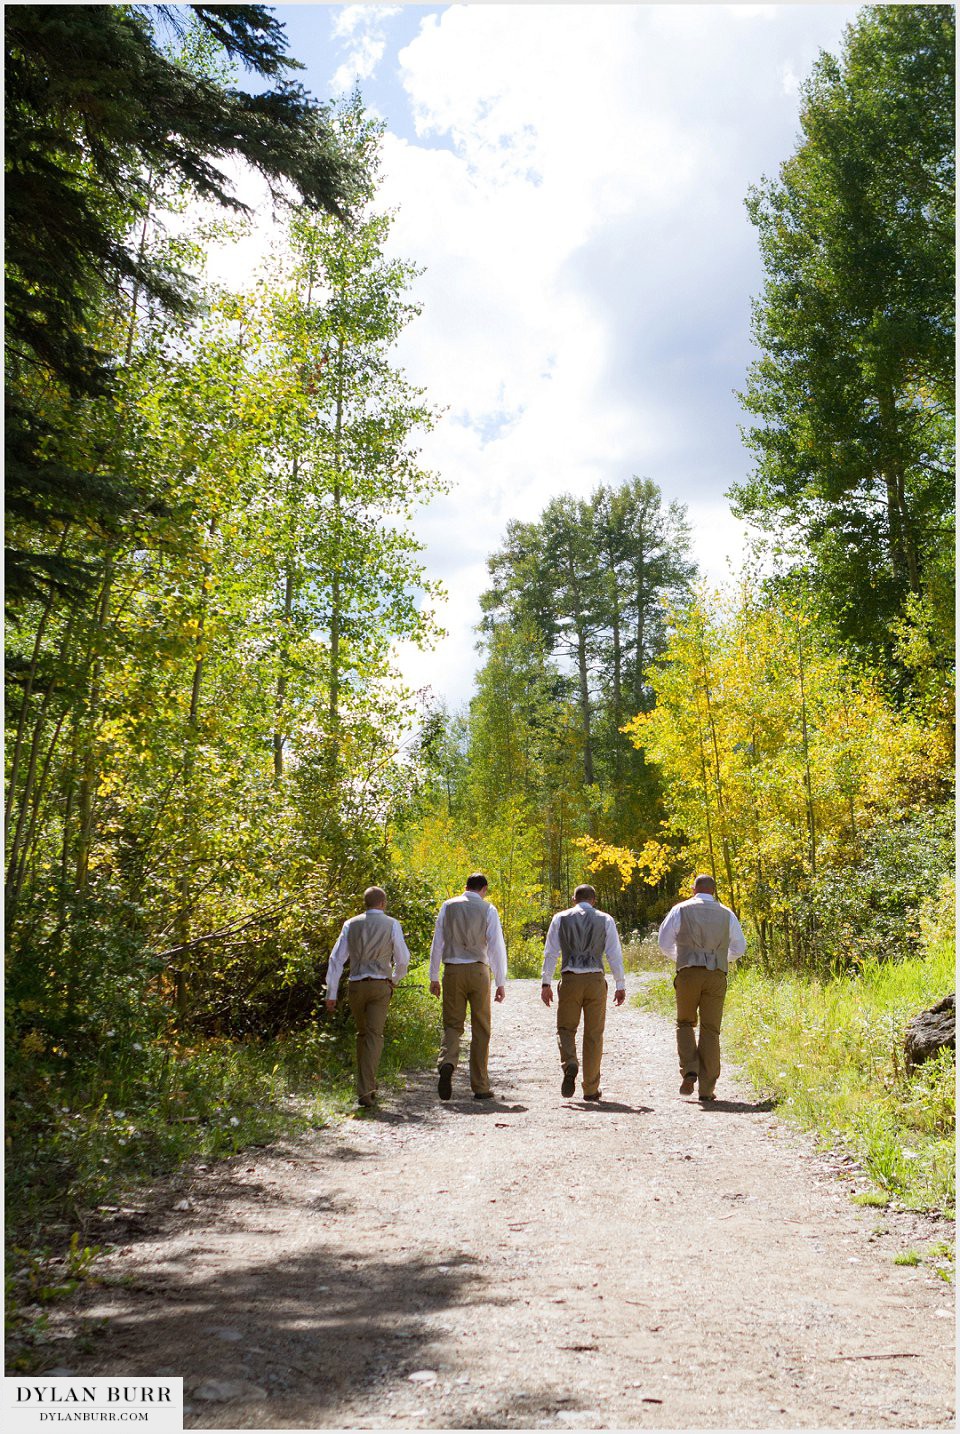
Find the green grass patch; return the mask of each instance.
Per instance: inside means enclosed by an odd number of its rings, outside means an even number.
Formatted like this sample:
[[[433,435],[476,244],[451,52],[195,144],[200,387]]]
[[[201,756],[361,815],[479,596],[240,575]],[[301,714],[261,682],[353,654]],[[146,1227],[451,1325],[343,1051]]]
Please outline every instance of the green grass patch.
[[[726,1054],[737,1062],[761,1096],[775,1098],[779,1112],[818,1132],[826,1144],[844,1144],[861,1162],[881,1194],[872,1203],[893,1199],[908,1208],[939,1210],[952,1215],[955,1203],[955,1063],[949,1050],[911,1072],[905,1070],[902,1041],[907,1021],[955,988],[953,930],[933,927],[925,923],[926,953],[900,962],[868,961],[857,974],[820,979],[791,972],[770,973],[749,965],[735,967],[725,1005],[723,1043]],[[671,977],[654,980],[633,998],[634,1004],[672,1018],[675,1010]],[[945,900],[938,910],[952,912],[952,904]]]
[[[901,1266],[919,1266],[922,1261],[922,1257],[917,1251],[911,1250],[901,1252],[894,1256],[894,1264]]]
[[[632,997],[630,1003],[638,1008],[654,1012],[674,1020],[676,1015],[675,994],[673,984],[674,965],[671,961],[669,971],[651,981]]]
[[[875,1191],[868,1191],[851,1196],[852,1203],[861,1207],[878,1208],[887,1208],[890,1203],[890,1196],[886,1193]]]

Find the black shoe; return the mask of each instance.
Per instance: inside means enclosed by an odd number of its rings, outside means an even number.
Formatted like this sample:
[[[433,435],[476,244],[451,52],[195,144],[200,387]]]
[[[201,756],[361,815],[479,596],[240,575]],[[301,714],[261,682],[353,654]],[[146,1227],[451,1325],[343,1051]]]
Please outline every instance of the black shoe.
[[[688,1073],[683,1076],[680,1088],[680,1095],[689,1095],[693,1092],[697,1082],[697,1074]]]
[[[601,1090],[593,1093],[584,1093],[583,1098],[584,1100],[589,1101],[599,1102],[602,1096]]]
[[[561,1089],[561,1095],[565,1098],[570,1098],[575,1094],[576,1084],[576,1080],[579,1070],[578,1063],[574,1061],[569,1063],[564,1066],[564,1074]]]
[[[452,1094],[452,1079],[454,1068],[453,1064],[448,1062],[439,1067],[438,1091],[438,1095],[440,1099],[445,1101],[450,1099]]]
[[[699,1101],[704,1102],[713,1102],[716,1098],[715,1093],[712,1092],[708,1093],[701,1091],[698,1097]]]
[[[473,1097],[476,1100],[485,1100],[494,1098],[494,1093],[491,1089],[486,1091],[478,1092],[474,1092]]]

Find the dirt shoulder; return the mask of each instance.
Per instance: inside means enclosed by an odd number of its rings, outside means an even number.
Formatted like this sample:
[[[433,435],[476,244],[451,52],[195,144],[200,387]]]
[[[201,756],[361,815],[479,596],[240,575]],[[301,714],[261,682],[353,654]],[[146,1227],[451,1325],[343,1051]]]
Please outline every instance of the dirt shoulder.
[[[953,1423],[953,1290],[926,1267],[895,1266],[893,1254],[953,1236],[943,1221],[852,1207],[850,1170],[785,1124],[726,1069],[711,1108],[680,1096],[671,1025],[628,1006],[608,1011],[601,1105],[562,1100],[553,1022],[533,981],[512,981],[504,1005],[495,1008],[491,1068],[496,1101],[473,1102],[462,1066],[449,1104],[438,1103],[433,1073],[416,1074],[380,1113],[192,1173],[111,1234],[116,1246],[103,1263],[109,1283],[84,1298],[83,1317],[109,1322],[86,1356],[67,1344],[58,1362],[75,1374],[184,1375],[188,1428],[656,1428],[937,1427]]]

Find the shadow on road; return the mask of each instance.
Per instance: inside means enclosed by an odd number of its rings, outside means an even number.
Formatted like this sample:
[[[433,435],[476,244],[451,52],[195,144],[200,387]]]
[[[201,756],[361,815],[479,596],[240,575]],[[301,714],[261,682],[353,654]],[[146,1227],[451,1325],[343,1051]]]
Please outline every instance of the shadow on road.
[[[255,1427],[273,1426],[273,1417],[261,1416],[259,1390],[265,1391],[271,1411],[296,1406],[300,1425],[305,1402],[318,1428],[328,1423],[324,1413],[363,1393],[370,1398],[384,1383],[394,1388],[425,1363],[425,1346],[436,1339],[427,1317],[440,1311],[469,1322],[471,1305],[498,1306],[510,1303],[505,1293],[489,1287],[475,1255],[449,1249],[423,1258],[388,1246],[378,1253],[345,1241],[335,1248],[318,1245],[277,1257],[276,1245],[265,1248],[252,1235],[245,1260],[198,1271],[196,1258],[210,1250],[183,1247],[135,1281],[118,1282],[107,1294],[95,1289],[84,1303],[109,1307],[109,1371],[131,1376],[153,1374],[158,1367],[185,1375],[186,1426],[235,1427],[231,1415],[238,1405],[210,1404],[192,1393],[204,1381],[243,1383],[244,1419]],[[329,1221],[335,1213],[365,1222],[371,1212],[352,1203],[316,1196],[298,1201],[320,1221]],[[220,1188],[220,1199],[227,1207],[216,1233],[204,1228],[202,1239],[218,1239],[230,1228],[229,1205],[234,1194],[247,1206],[252,1187]]]
[[[690,1102],[694,1104],[699,1104],[702,1110],[707,1111],[726,1113],[759,1113],[770,1112],[774,1110],[778,1102],[773,1098],[756,1102],[746,1102],[734,1100],[717,1099],[709,1102]]]
[[[634,1106],[610,1100],[602,1100],[598,1102],[579,1102],[575,1104],[571,1104],[568,1108],[575,1111],[582,1112],[650,1114],[654,1113],[653,1108],[644,1106]]]
[[[527,1111],[528,1107],[521,1104],[509,1104],[501,1100],[474,1101],[470,1099],[459,1100],[453,1099],[442,1105],[441,1109],[450,1112],[454,1112],[461,1115],[480,1116],[495,1116],[507,1113],[522,1113]]]

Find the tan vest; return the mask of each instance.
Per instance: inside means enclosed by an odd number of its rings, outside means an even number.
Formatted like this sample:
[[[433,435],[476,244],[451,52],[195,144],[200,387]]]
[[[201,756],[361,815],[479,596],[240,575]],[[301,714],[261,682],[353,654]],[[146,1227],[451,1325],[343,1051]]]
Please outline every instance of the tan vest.
[[[606,918],[595,909],[577,905],[559,915],[558,932],[561,951],[561,968],[577,972],[604,972],[604,951],[606,936]]]
[[[455,960],[487,962],[487,907],[485,901],[468,898],[465,894],[446,901],[444,907],[442,927],[443,941],[443,961]]]
[[[379,909],[370,909],[350,920],[347,929],[348,956],[351,980],[361,977],[374,977],[382,979],[390,979],[393,967],[393,930],[392,919]]]
[[[680,926],[676,938],[677,968],[707,965],[709,957],[714,957],[716,969],[726,972],[728,968],[727,958],[730,940],[730,911],[715,901],[707,902],[692,900],[680,906]]]

